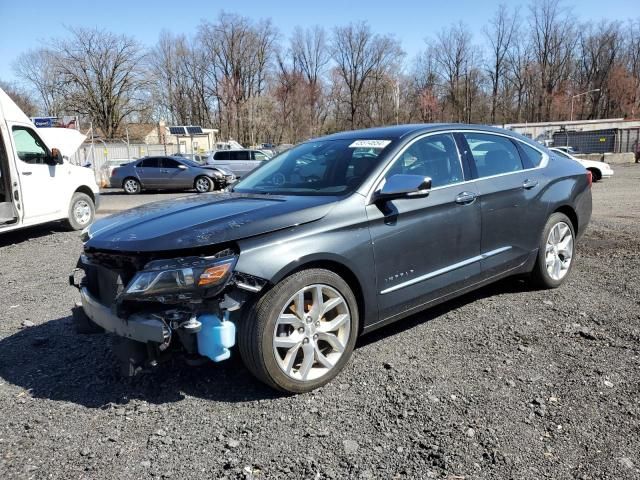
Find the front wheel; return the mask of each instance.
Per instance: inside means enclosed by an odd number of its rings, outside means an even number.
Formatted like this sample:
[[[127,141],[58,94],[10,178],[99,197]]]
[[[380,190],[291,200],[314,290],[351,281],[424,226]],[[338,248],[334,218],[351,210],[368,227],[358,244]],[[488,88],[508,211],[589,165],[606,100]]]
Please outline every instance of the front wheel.
[[[194,185],[195,188],[198,193],[204,193],[212,191],[214,185],[212,180],[208,177],[204,176],[201,176],[196,178]]]
[[[257,301],[240,323],[238,342],[241,355],[246,366],[259,380],[274,388],[291,393],[301,393],[310,391],[327,383],[341,371],[351,356],[358,332],[358,306],[354,295],[344,280],[335,273],[321,269],[310,269],[298,272],[284,279]]]
[[[67,226],[72,230],[82,230],[93,222],[95,214],[95,206],[93,200],[87,194],[76,192],[72,197],[69,208],[67,220]]]
[[[575,251],[575,231],[572,223],[566,215],[556,212],[550,216],[546,223],[542,233],[537,259],[532,274],[532,278],[535,284],[543,288],[557,288],[566,280],[573,266]]]

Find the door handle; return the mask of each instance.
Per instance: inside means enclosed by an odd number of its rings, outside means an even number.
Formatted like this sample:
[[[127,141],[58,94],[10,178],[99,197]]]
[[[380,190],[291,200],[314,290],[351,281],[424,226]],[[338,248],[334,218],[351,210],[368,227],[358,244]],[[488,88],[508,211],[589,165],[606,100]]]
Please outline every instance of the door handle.
[[[524,181],[522,187],[527,190],[535,188],[538,184],[538,181],[536,180],[530,180],[528,179]]]
[[[21,172],[22,174],[23,175],[28,176],[32,174],[32,172],[30,171],[25,171]]]
[[[478,196],[474,193],[470,192],[462,192],[456,196],[455,201],[456,203],[464,205],[473,203],[477,197]]]

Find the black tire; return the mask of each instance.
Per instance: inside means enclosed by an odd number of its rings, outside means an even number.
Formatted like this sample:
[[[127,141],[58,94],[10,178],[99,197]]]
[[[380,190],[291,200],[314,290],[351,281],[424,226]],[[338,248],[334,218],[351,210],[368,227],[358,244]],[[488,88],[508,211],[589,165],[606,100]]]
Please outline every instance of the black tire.
[[[594,183],[600,181],[602,178],[601,172],[597,169],[596,168],[592,168],[588,170],[591,172],[592,176],[592,180]]]
[[[72,319],[75,331],[80,334],[89,334],[104,333],[104,329],[98,325],[93,322],[85,313],[81,304],[76,304],[72,309]]]
[[[206,176],[202,175],[197,177],[194,181],[194,186],[195,190],[199,193],[206,193],[212,191],[214,187],[214,183],[211,178]]]
[[[91,224],[95,217],[95,207],[94,202],[91,197],[83,193],[77,192],[73,194],[69,207],[66,223],[67,227],[72,230],[82,230]]]
[[[358,333],[359,320],[357,302],[353,293],[347,284],[339,275],[325,269],[310,269],[297,272],[286,278],[269,290],[256,302],[251,306],[240,322],[238,333],[238,345],[243,362],[255,377],[272,388],[289,393],[304,393],[323,386],[338,375],[348,361],[354,348]],[[283,372],[277,363],[273,349],[273,342],[276,320],[288,300],[299,290],[307,285],[324,284],[338,291],[345,301],[348,307],[351,321],[350,326],[350,333],[343,352],[336,364],[324,375],[314,380],[305,381],[292,378]]]
[[[534,285],[543,289],[551,289],[556,288],[563,284],[569,277],[575,262],[575,232],[574,227],[570,219],[562,213],[556,212],[549,217],[542,231],[539,243],[539,247],[535,265],[531,273],[531,279]],[[573,250],[568,270],[564,276],[560,279],[556,279],[552,278],[547,270],[546,263],[546,250],[547,240],[551,231],[557,224],[562,222],[567,225],[570,229],[573,240]]]
[[[123,181],[122,187],[126,194],[132,195],[141,193],[142,189],[140,182],[136,178],[130,177],[126,177]]]

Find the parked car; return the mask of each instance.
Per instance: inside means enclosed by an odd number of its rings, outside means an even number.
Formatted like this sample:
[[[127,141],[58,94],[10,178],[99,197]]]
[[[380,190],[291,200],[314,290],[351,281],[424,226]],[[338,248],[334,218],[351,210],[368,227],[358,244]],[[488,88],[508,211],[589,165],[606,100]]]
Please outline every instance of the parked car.
[[[123,188],[127,194],[138,194],[144,189],[195,189],[199,194],[222,188],[235,181],[235,175],[222,167],[214,167],[203,165],[185,158],[172,156],[163,157],[155,156],[143,158],[112,170],[110,181],[110,188]]]
[[[259,150],[241,149],[236,150],[218,150],[210,153],[206,161],[207,165],[224,168],[232,172],[238,178],[245,176],[253,170],[271,158],[267,153]]]
[[[572,146],[555,146],[554,149],[557,150],[561,151],[565,153],[573,155],[578,154],[580,153],[578,149]]]
[[[63,151],[71,147],[69,137],[79,137],[78,145],[86,138],[76,131],[63,131],[69,129],[38,129],[4,91],[0,88],[0,233],[48,222],[64,220],[70,229],[83,229],[92,222],[99,203],[99,190],[92,170],[71,164],[65,156],[72,155],[75,151]],[[60,144],[52,142],[60,138]]]
[[[562,156],[562,157],[571,159],[579,163],[592,173],[593,182],[596,182],[604,178],[608,178],[613,176],[614,172],[610,165],[605,162],[595,161],[578,158],[569,153],[564,149],[556,147],[549,149],[556,154]]]
[[[527,274],[542,288],[557,288],[567,279],[575,262],[575,247],[591,216],[591,174],[572,160],[552,155],[545,147],[504,129],[467,125],[410,125],[346,132],[308,141],[272,159],[221,195],[183,198],[143,206],[96,222],[85,234],[84,252],[70,282],[80,288],[83,309],[73,311],[79,329],[101,328],[124,338],[118,348],[127,374],[146,362],[155,363],[179,352],[195,359],[225,360],[236,341],[244,363],[257,378],[275,388],[289,392],[307,392],[327,383],[344,368],[360,335],[507,276]]]

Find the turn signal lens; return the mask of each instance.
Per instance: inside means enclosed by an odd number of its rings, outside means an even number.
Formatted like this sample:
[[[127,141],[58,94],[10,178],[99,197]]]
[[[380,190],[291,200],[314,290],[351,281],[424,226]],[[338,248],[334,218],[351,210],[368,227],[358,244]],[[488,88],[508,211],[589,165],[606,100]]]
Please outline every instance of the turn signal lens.
[[[208,268],[201,274],[198,283],[198,287],[203,287],[216,284],[226,277],[230,270],[232,266],[231,262],[225,263]]]

